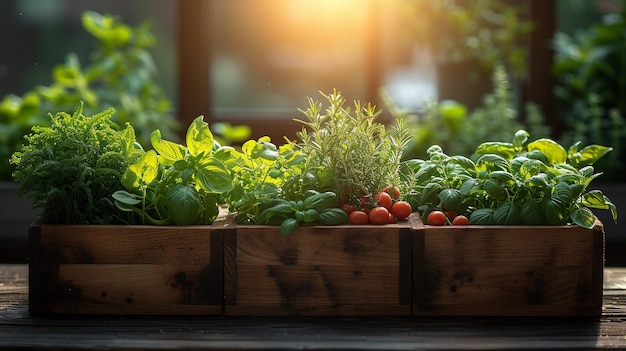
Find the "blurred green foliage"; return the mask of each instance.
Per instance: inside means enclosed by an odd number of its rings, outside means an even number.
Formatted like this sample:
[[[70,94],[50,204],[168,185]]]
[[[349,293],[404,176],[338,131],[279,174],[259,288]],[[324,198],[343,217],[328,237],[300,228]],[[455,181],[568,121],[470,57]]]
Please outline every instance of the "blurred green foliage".
[[[515,78],[523,77],[526,73],[527,65],[527,52],[523,45],[523,40],[534,28],[534,23],[524,19],[527,9],[522,2],[514,4],[510,1],[494,0],[442,0],[438,1],[426,0],[407,1],[407,12],[411,17],[412,33],[417,44],[429,49],[437,62],[447,62],[476,61],[486,68],[492,68],[498,66],[505,66],[508,74]]]
[[[111,120],[119,130],[130,122],[136,131],[138,141],[143,145],[149,145],[149,134],[156,129],[160,129],[166,137],[175,138],[178,123],[172,114],[170,103],[158,82],[158,71],[150,51],[157,43],[147,22],[135,28],[123,23],[116,17],[88,11],[82,14],[82,26],[96,40],[88,64],[82,65],[76,53],[70,53],[64,63],[54,67],[51,73],[52,83],[35,87],[22,96],[7,95],[0,102],[0,180],[10,180],[13,169],[8,160],[13,153],[24,143],[24,135],[28,134],[33,126],[50,124],[49,114],[74,111],[80,103],[84,102],[84,114],[91,115],[113,106],[117,112]]]
[[[501,66],[495,68],[493,76],[493,91],[485,95],[483,105],[470,111],[464,104],[454,100],[432,101],[428,103],[424,113],[412,113],[400,110],[388,96],[383,97],[392,115],[396,116],[403,115],[407,118],[412,134],[412,139],[406,153],[406,157],[424,159],[428,158],[427,149],[432,145],[440,145],[447,154],[470,157],[480,144],[490,141],[506,140],[518,130],[523,129],[528,130],[535,138],[549,137],[551,130],[544,122],[544,118],[537,106],[532,103],[527,103],[523,111],[516,110],[514,98],[507,75]]]
[[[626,153],[626,121],[624,117],[626,110],[626,1],[620,0],[621,11],[605,15],[602,22],[578,31],[572,35],[562,32],[556,33],[553,42],[555,53],[555,62],[553,66],[553,72],[556,79],[555,92],[558,104],[558,113],[565,127],[565,131],[562,136],[565,144],[570,144],[574,141],[581,141],[585,144],[600,144],[613,146],[614,151],[596,163],[596,167],[604,171],[603,179],[612,180],[622,180],[624,168],[624,157]]]

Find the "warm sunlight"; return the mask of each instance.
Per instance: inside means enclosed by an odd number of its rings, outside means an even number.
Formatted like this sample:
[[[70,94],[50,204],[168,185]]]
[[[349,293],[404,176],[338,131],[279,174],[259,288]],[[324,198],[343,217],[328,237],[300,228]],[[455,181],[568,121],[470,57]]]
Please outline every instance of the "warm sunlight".
[[[214,55],[212,63],[213,81],[216,105],[225,108],[259,107],[264,105],[290,107],[301,103],[301,96],[310,96],[320,90],[335,88],[340,81],[355,81],[355,91],[345,92],[358,97],[361,83],[366,77],[368,58],[368,38],[372,31],[370,24],[372,2],[360,0],[335,1],[331,0],[308,1],[304,0],[268,0],[264,1],[228,2],[221,3],[223,10],[236,16],[213,18],[211,23]],[[281,94],[279,90],[293,92],[293,100]]]

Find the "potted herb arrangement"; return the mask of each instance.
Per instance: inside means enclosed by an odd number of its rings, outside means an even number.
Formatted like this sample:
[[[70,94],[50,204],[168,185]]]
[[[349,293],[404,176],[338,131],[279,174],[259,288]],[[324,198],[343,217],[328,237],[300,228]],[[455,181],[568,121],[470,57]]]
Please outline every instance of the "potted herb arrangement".
[[[170,102],[165,95],[158,79],[158,71],[151,50],[157,43],[148,23],[135,27],[125,24],[116,17],[86,10],[81,17],[82,26],[93,39],[94,50],[89,53],[89,60],[81,61],[77,53],[69,53],[65,62],[55,66],[50,73],[51,83],[36,86],[21,96],[10,94],[0,98],[0,194],[0,208],[5,209],[0,217],[3,227],[2,240],[13,239],[21,260],[26,260],[27,225],[41,213],[31,209],[33,203],[18,195],[19,184],[13,181],[11,174],[16,170],[9,160],[14,152],[18,151],[23,141],[23,135],[28,133],[33,126],[47,126],[51,124],[48,114],[60,111],[72,112],[81,101],[85,114],[92,115],[111,107],[117,111],[111,118],[111,122],[123,127],[128,121],[132,124],[138,140],[143,143],[147,142],[152,131],[158,126],[167,137],[175,135],[179,126],[171,111]]]
[[[158,130],[153,133],[153,146],[162,153],[157,157],[154,150],[145,152],[135,139],[134,129],[129,124],[121,131],[114,129],[110,119],[115,110],[110,109],[89,117],[82,115],[82,106],[74,114],[60,113],[53,117],[51,127],[34,127],[33,133],[26,137],[28,143],[10,159],[16,166],[15,179],[22,183],[21,192],[34,200],[34,205],[43,208],[41,220],[30,227],[30,313],[92,314],[219,314],[222,310],[222,237],[207,226],[182,226],[191,223],[211,224],[218,212],[215,193],[230,188],[229,174],[218,160],[208,154],[204,162],[198,162],[198,153],[213,152],[214,142],[196,133],[199,121],[190,126],[188,134],[189,147],[162,140]],[[180,224],[180,226],[149,226],[144,224]],[[142,203],[133,213],[130,206]],[[136,191],[131,194],[124,187]]]
[[[188,127],[184,145],[163,139],[159,130],[151,132],[151,150],[146,151],[135,140],[132,125],[117,131],[110,123],[111,110],[85,118],[80,108],[73,115],[59,113],[50,127],[36,127],[27,138],[28,143],[11,158],[24,191],[44,208],[42,221],[31,225],[31,313],[86,314],[311,315],[599,315],[601,304],[604,232],[589,208],[609,209],[616,219],[615,207],[601,192],[589,189],[589,183],[598,176],[591,165],[611,148],[576,144],[567,150],[548,138],[528,142],[529,133],[518,131],[512,142],[487,142],[478,147],[473,157],[448,156],[436,144],[428,149],[429,159],[403,160],[403,151],[409,142],[407,125],[399,115],[391,128],[375,120],[381,111],[357,101],[350,108],[338,91],[323,95],[327,106],[310,98],[297,139],[277,146],[268,138],[247,141],[239,148],[219,144],[201,116]]]
[[[593,315],[601,312],[604,234],[602,226],[589,208],[609,210],[617,221],[616,206],[599,190],[589,190],[589,183],[599,176],[591,165],[612,149],[598,145],[583,147],[578,142],[566,150],[556,142],[546,138],[528,142],[529,133],[520,129],[511,142],[487,142],[480,145],[471,159],[460,155],[447,156],[437,144],[429,147],[427,160],[411,160],[407,162],[415,183],[411,201],[422,214],[425,230],[417,234],[415,248],[424,254],[415,256],[420,260],[414,273],[414,314],[520,314]],[[460,229],[444,225],[449,224],[471,224]]]

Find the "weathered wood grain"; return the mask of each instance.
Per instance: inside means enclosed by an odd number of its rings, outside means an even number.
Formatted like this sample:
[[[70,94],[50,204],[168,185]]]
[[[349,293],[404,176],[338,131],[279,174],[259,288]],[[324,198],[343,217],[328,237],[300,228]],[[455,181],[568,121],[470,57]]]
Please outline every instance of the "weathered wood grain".
[[[225,284],[226,297],[225,315],[410,315],[410,271],[411,233],[409,222],[400,225],[374,226],[302,227],[287,237],[282,236],[277,227],[265,226],[238,226],[236,232],[226,234],[225,242],[235,247],[228,248],[225,257],[226,279]]]
[[[183,315],[187,314],[206,315],[222,314],[223,305],[223,237],[221,232],[208,226],[181,227],[127,226],[69,226],[37,225],[31,227],[30,238],[31,259],[30,266],[30,309],[32,314],[150,314]]]
[[[414,272],[414,315],[508,315],[531,316],[597,315],[601,314],[604,233],[600,224],[591,231],[577,226],[542,227],[522,226],[472,226],[462,227],[446,226],[442,227],[426,226],[422,232],[414,232],[414,256],[418,256]]]

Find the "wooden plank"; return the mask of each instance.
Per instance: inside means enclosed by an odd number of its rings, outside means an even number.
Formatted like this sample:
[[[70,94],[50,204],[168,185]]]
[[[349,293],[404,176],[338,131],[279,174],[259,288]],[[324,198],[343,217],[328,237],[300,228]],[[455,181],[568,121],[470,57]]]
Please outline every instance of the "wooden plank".
[[[227,291],[225,310],[225,315],[410,315],[410,252],[412,248],[409,223],[398,225],[376,226],[361,226],[347,225],[339,227],[328,227],[322,226],[302,227],[287,237],[281,236],[278,227],[264,226],[238,226],[237,231],[224,241],[236,247],[225,248],[225,252],[233,252],[225,256],[226,278],[225,286]],[[400,259],[400,246],[409,257]],[[409,290],[401,292],[401,287]]]
[[[604,234],[600,225],[591,230],[575,226],[541,227],[523,226],[493,226],[441,227],[425,226],[424,233],[415,235],[414,256],[422,249],[423,258],[418,257],[420,267],[414,273],[414,315],[517,315],[521,316],[560,315],[599,315],[601,311],[602,296],[603,242]]]
[[[223,313],[223,235],[220,230],[209,226],[179,227],[133,226],[62,226],[44,225],[31,227],[31,261],[30,268],[31,288],[30,311],[34,314],[151,314],[178,315],[185,314],[214,315]]]
[[[141,226],[129,225],[123,226],[99,225],[41,225],[41,231],[42,235],[43,259],[53,262],[66,263],[120,264],[124,263],[133,264],[162,264],[166,265],[187,264],[199,264],[206,263],[209,259],[211,226]]]

